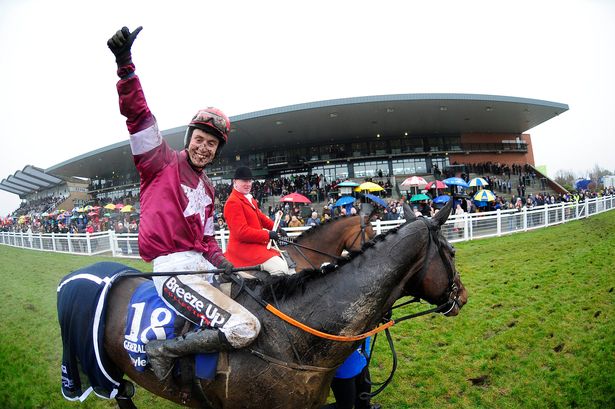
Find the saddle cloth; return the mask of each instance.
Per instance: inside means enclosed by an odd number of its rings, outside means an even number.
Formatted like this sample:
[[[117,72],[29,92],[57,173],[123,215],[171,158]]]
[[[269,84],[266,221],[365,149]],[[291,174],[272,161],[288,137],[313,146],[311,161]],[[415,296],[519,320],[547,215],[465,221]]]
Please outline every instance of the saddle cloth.
[[[124,341],[124,347],[130,356],[132,363],[136,370],[143,372],[147,364],[147,356],[145,352],[145,344],[156,339],[171,339],[176,336],[174,329],[177,314],[166,305],[157,293],[153,282],[147,281],[139,286],[132,295],[129,306],[129,310],[126,323],[126,329]],[[211,379],[215,377],[218,360],[218,352],[213,353],[197,354],[195,358],[195,373],[198,378],[205,379]]]
[[[57,308],[63,346],[61,369],[62,373],[62,393],[65,398],[72,401],[77,400],[83,401],[92,391],[100,397],[108,399],[116,398],[124,374],[114,365],[106,354],[103,346],[106,312],[106,297],[113,281],[120,273],[133,270],[122,264],[110,262],[101,262],[73,272],[62,279],[57,289]]]

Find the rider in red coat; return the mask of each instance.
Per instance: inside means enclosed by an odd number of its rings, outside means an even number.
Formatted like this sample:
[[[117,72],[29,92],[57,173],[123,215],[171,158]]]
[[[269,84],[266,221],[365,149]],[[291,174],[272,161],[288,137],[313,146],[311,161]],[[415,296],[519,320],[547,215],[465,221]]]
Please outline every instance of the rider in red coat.
[[[272,247],[268,249],[267,245],[271,239],[278,240],[278,233],[273,230],[274,222],[260,211],[258,203],[250,193],[253,181],[252,171],[246,167],[238,167],[235,172],[232,192],[224,207],[224,216],[230,232],[228,248],[225,256],[234,266],[248,266],[260,264],[264,270],[276,275],[281,274],[289,274],[288,265],[278,250]]]

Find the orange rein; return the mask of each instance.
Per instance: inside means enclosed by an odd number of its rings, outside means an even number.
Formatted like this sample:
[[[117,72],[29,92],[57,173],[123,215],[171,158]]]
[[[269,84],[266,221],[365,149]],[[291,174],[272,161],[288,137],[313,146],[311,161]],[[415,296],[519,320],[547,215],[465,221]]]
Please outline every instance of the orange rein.
[[[311,334],[319,337],[335,341],[349,342],[361,340],[380,332],[394,325],[395,321],[391,320],[386,323],[379,326],[372,330],[362,334],[351,336],[342,336],[325,333],[312,328],[288,316],[270,304],[268,304],[264,307],[270,312],[286,322]]]

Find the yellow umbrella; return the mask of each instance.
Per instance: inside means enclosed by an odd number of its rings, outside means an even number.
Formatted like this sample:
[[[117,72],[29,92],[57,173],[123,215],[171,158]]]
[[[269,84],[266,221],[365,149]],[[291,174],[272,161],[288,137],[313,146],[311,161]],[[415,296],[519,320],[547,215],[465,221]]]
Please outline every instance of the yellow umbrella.
[[[133,211],[134,210],[132,206],[130,205],[126,205],[119,211],[122,213],[128,213]]]
[[[77,209],[77,212],[82,213],[86,212],[86,209],[82,207],[81,207]]]
[[[105,204],[104,208],[110,210],[115,210],[115,205],[112,203],[110,203],[106,205]]]
[[[364,182],[354,189],[354,190],[358,192],[363,191],[375,192],[385,190],[381,186],[375,183],[371,182]]]

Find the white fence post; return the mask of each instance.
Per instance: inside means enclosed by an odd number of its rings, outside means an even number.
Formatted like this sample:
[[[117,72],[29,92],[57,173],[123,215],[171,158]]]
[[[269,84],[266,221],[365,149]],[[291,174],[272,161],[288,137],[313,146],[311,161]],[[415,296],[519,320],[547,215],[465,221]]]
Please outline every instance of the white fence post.
[[[496,211],[497,216],[496,221],[496,232],[498,237],[501,236],[502,232],[501,225],[501,218],[502,216],[501,211],[502,210],[498,209]]]
[[[377,235],[381,234],[382,230],[381,221],[382,220],[378,219],[376,221],[376,233]]]
[[[67,234],[67,243],[68,251],[71,253],[73,253],[73,249],[71,239],[71,235],[69,231]]]
[[[107,232],[109,236],[110,249],[112,253],[113,258],[114,257],[116,256],[115,239],[114,235],[115,237],[114,231],[110,230],[107,231],[109,232]]]
[[[86,240],[87,250],[87,254],[91,255],[92,253],[91,246],[91,242],[90,233],[88,232],[86,232]]]
[[[52,248],[55,253],[56,251],[55,235],[52,231],[51,235],[52,243]]]

